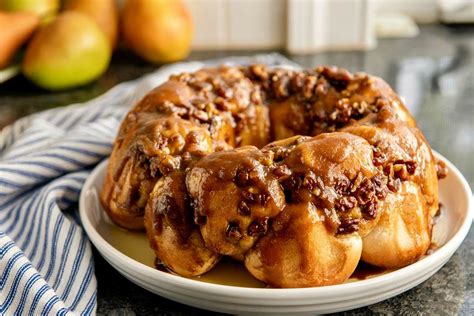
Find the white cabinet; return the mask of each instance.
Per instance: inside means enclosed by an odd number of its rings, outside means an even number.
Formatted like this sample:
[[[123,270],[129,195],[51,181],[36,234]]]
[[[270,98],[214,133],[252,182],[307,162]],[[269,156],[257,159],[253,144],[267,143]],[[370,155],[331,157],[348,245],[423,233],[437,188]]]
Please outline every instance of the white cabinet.
[[[375,45],[375,40],[373,24],[373,4],[371,0],[186,0],[193,15],[195,26],[195,33],[193,45],[194,50],[205,49],[259,49],[282,48],[294,53],[308,53],[316,51],[350,49],[369,49]]]

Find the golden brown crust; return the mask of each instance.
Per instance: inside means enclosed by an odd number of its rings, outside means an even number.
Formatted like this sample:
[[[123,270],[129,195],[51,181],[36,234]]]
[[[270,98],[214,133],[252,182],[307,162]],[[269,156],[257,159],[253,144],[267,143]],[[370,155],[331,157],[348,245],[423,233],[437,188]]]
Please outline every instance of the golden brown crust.
[[[341,283],[349,277],[360,259],[384,267],[397,267],[409,264],[425,253],[431,234],[431,220],[438,208],[437,167],[430,148],[402,101],[382,79],[361,73],[353,74],[334,67],[319,67],[313,70],[269,69],[261,64],[245,67],[218,67],[172,76],[167,82],[153,90],[128,113],[119,130],[101,194],[101,201],[108,214],[118,225],[131,229],[140,229],[145,224],[150,243],[159,259],[172,270],[182,275],[193,276],[204,273],[213,267],[223,254],[244,260],[249,271],[256,277],[276,287],[301,287]]]
[[[167,267],[178,274],[191,277],[200,275],[210,270],[219,260],[221,256],[215,252],[206,247],[198,228],[193,222],[193,211],[190,207],[185,184],[185,174],[181,171],[176,171],[159,179],[150,195],[149,203],[147,203],[144,220],[148,238],[151,246],[162,263]]]
[[[211,139],[207,130],[180,118],[155,114],[130,112],[121,127],[127,126],[127,133],[120,133],[115,142],[103,187],[100,196],[102,204],[109,215],[118,225],[130,229],[142,229],[144,212],[148,197],[158,179],[176,169],[182,169],[191,162],[214,151],[220,145]]]
[[[264,153],[251,145],[235,149],[216,153],[203,158],[191,168],[186,177],[186,186],[193,203],[195,218],[195,222],[199,225],[206,244],[210,249],[225,255],[238,256],[244,255],[254,244],[258,238],[267,232],[269,220],[277,215],[283,208],[285,204],[285,197],[277,178],[272,172],[273,162],[271,153]]]
[[[245,258],[245,264],[248,270],[258,279],[274,287],[304,287],[321,286],[342,283],[353,273],[359,261],[362,249],[361,237],[356,233],[347,234],[339,236],[327,233],[323,215],[312,203],[289,204],[276,218],[273,222],[272,229],[269,233],[261,238],[255,246],[247,254]]]
[[[289,175],[280,179],[281,184],[285,191],[287,203],[291,204],[309,202],[316,206],[326,217],[325,223],[329,231],[334,234],[347,234],[358,230],[361,235],[365,235],[370,226],[375,225],[379,217],[378,207],[379,201],[384,199],[387,192],[385,177],[382,172],[373,165],[373,155],[372,148],[363,138],[347,133],[335,132],[321,134],[312,138],[300,140],[295,144],[288,147],[281,147],[271,143],[266,147],[276,152],[288,150],[275,159],[278,168],[284,167]]]
[[[378,266],[388,268],[396,268],[403,267],[414,262],[426,253],[431,243],[431,218],[427,207],[423,200],[423,195],[421,194],[419,186],[411,182],[404,182],[397,193],[390,193],[384,201],[384,212],[379,223],[368,235],[363,238],[363,245],[362,260],[368,263]]]

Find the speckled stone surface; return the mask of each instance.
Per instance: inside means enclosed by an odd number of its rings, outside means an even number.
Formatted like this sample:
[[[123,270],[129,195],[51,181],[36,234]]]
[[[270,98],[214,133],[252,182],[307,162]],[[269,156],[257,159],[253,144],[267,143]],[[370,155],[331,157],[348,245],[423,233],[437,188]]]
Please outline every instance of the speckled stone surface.
[[[397,92],[405,98],[421,129],[433,148],[440,152],[456,165],[465,176],[472,188],[474,184],[474,26],[424,26],[418,38],[381,40],[375,50],[368,52],[347,52],[318,54],[306,56],[287,56],[292,60],[306,67],[313,67],[319,64],[331,64],[347,68],[351,71],[364,71],[382,77],[392,85]],[[388,300],[367,307],[345,312],[340,315],[365,315],[370,314],[393,315],[474,315],[474,229],[471,229],[464,243],[444,267],[431,278],[413,289]],[[94,83],[68,92],[50,93],[36,88],[20,76],[0,86],[0,128],[25,115],[48,108],[86,101],[101,94],[120,82],[133,79],[154,70],[156,66],[145,63],[125,52],[117,52],[114,57],[112,65],[104,76]],[[99,254],[95,252],[96,275],[98,282],[98,301],[97,314],[102,315],[198,315],[211,313],[177,303],[152,294],[128,281],[112,268]],[[195,60],[235,55],[249,55],[256,52],[225,52],[193,53],[190,58]]]

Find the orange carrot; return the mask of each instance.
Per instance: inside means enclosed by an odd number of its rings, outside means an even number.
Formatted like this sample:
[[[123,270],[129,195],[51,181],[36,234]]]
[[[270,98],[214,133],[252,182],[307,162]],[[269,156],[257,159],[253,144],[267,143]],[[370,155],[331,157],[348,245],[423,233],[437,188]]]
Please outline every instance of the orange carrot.
[[[14,55],[19,49],[30,37],[39,24],[40,19],[36,14],[28,12],[10,12],[0,11],[0,69],[6,67],[9,63]]]

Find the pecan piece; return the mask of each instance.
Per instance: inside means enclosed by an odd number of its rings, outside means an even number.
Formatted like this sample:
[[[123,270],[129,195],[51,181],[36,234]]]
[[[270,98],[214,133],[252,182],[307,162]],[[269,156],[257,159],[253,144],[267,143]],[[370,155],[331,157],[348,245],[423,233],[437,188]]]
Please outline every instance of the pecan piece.
[[[248,205],[245,201],[240,201],[238,208],[238,212],[242,215],[246,216],[250,215],[251,211],[250,207]]]
[[[289,176],[291,175],[291,171],[288,167],[288,166],[283,164],[277,167],[273,170],[274,175],[279,179],[285,177]]]
[[[239,224],[235,222],[231,222],[227,224],[226,232],[227,238],[237,241],[241,239],[242,237],[242,235],[240,229]]]
[[[442,179],[446,177],[448,173],[448,170],[446,164],[442,161],[437,161],[436,164],[436,169],[437,177],[438,179]]]
[[[248,230],[248,235],[252,237],[255,237],[263,235],[267,233],[268,229],[268,222],[269,218],[268,217],[264,217],[264,218],[257,220],[254,221],[249,225]]]
[[[350,219],[343,219],[341,222],[340,226],[337,228],[336,235],[344,234],[348,234],[357,231],[359,228],[359,224],[360,220],[356,218],[357,219],[353,219],[349,218]]]

